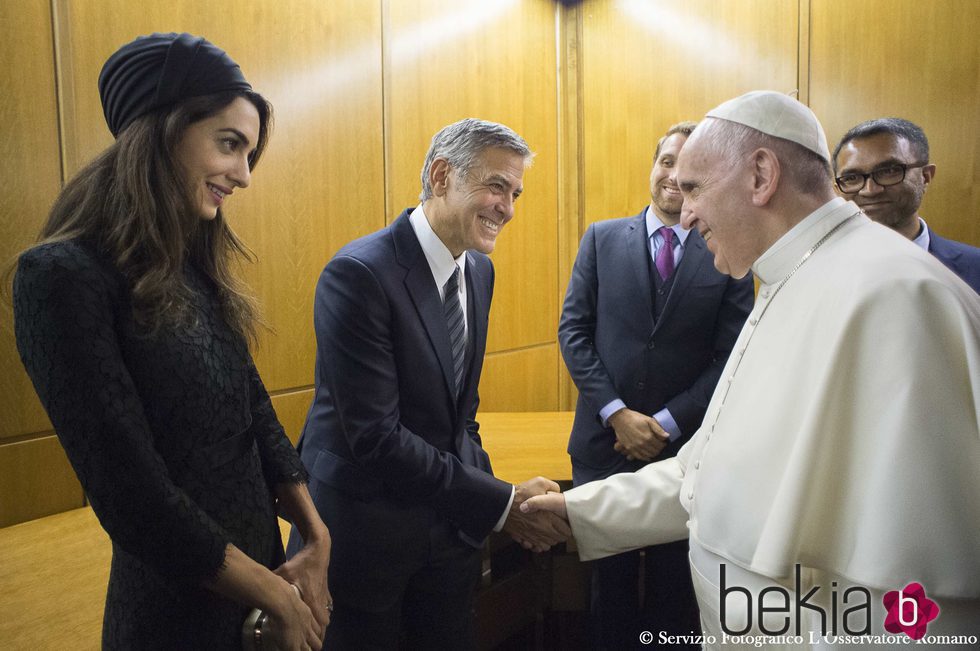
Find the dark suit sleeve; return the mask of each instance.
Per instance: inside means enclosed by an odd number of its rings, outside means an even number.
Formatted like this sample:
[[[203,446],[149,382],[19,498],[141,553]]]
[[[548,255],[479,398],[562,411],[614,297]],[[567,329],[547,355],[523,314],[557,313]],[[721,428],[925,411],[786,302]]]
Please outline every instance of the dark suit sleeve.
[[[595,333],[597,321],[598,279],[596,257],[595,226],[591,225],[583,237],[570,279],[559,324],[558,335],[563,357],[570,374],[579,392],[592,406],[597,418],[600,409],[619,397],[610,375],[601,360],[595,345]]]
[[[249,354],[248,364],[250,403],[252,419],[250,430],[254,435],[261,460],[264,476],[268,486],[273,487],[281,483],[308,483],[308,475],[295,449],[287,436],[276,414],[267,391]]]
[[[389,298],[371,269],[355,258],[341,255],[334,258],[321,275],[315,298],[315,327],[320,359],[320,380],[330,392],[345,439],[354,458],[361,469],[381,480],[401,498],[428,502],[472,539],[483,540],[507,506],[512,486],[477,468],[463,464],[457,457],[431,445],[400,423],[398,373],[411,370],[397,368],[392,328],[413,326],[394,323]]]
[[[729,277],[715,323],[713,358],[691,387],[667,401],[666,407],[677,423],[683,436],[690,436],[701,424],[709,401],[747,316],[751,310],[754,300],[753,276],[749,274],[744,278],[737,280]]]

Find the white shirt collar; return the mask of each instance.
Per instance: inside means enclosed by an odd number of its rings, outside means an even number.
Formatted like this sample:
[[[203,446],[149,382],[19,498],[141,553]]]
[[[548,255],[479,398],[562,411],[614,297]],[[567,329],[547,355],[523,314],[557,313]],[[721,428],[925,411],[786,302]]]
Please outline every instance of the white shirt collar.
[[[458,258],[453,258],[449,250],[434,231],[431,226],[421,204],[420,205],[410,214],[409,219],[431,270],[433,277],[441,296],[446,283],[458,265],[460,272],[460,287],[464,285],[466,261],[466,254],[465,250]]]
[[[817,209],[789,230],[758,258],[752,266],[752,270],[763,284],[769,284],[782,280],[810,247],[817,242],[846,218],[861,211],[855,204],[840,197],[836,197]]]
[[[921,217],[919,217],[920,231],[918,235],[911,241],[924,250],[928,252],[930,243],[930,234],[927,225]]]
[[[657,230],[666,225],[656,214],[652,207],[648,205],[646,211],[645,217],[647,233],[648,240]],[[687,237],[690,231],[683,228],[679,222],[670,227],[674,232],[677,239],[676,245],[684,246]]]

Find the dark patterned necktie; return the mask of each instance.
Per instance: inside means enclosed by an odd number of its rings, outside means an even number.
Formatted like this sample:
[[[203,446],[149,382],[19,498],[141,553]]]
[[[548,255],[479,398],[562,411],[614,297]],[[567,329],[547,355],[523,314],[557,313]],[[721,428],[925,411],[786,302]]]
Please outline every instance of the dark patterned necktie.
[[[456,393],[457,397],[461,389],[465,354],[465,331],[462,306],[459,297],[459,281],[460,269],[456,265],[454,271],[444,286],[444,312],[451,342],[453,358],[453,365]]]
[[[665,226],[658,229],[663,238],[663,243],[657,253],[655,260],[656,267],[662,280],[666,281],[671,276],[674,271],[675,266],[673,250],[673,243],[674,233],[671,228]]]

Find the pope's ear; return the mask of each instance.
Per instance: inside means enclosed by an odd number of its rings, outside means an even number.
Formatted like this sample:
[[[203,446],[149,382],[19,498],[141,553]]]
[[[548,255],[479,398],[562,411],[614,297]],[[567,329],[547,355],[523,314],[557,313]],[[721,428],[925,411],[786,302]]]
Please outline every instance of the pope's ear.
[[[751,163],[752,187],[752,201],[754,206],[763,206],[767,204],[775,193],[781,179],[781,168],[779,160],[773,151],[767,148],[759,148],[752,153],[749,159]]]
[[[436,196],[443,196],[447,191],[451,172],[451,168],[447,160],[442,158],[437,158],[432,163],[429,170],[429,180],[432,187],[433,194]]]

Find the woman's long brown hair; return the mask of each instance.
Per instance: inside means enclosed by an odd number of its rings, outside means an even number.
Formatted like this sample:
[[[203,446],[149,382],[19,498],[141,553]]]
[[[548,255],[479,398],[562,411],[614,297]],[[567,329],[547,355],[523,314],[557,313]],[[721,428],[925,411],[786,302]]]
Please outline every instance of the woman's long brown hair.
[[[188,318],[191,289],[186,284],[183,268],[188,261],[210,278],[216,287],[228,326],[254,342],[255,326],[259,319],[256,301],[231,268],[236,261],[254,261],[254,255],[229,226],[220,209],[214,220],[202,220],[192,206],[190,189],[184,186],[175,156],[177,145],[190,124],[217,114],[238,97],[243,97],[255,106],[260,116],[259,138],[249,164],[254,168],[267,144],[272,120],[271,105],[260,95],[250,91],[236,91],[187,99],[183,103],[138,118],[119,135],[118,139],[74,176],[61,191],[40,233],[36,245],[73,239],[85,240],[118,269],[129,285],[134,320],[149,333],[155,333],[161,326],[183,322]]]

